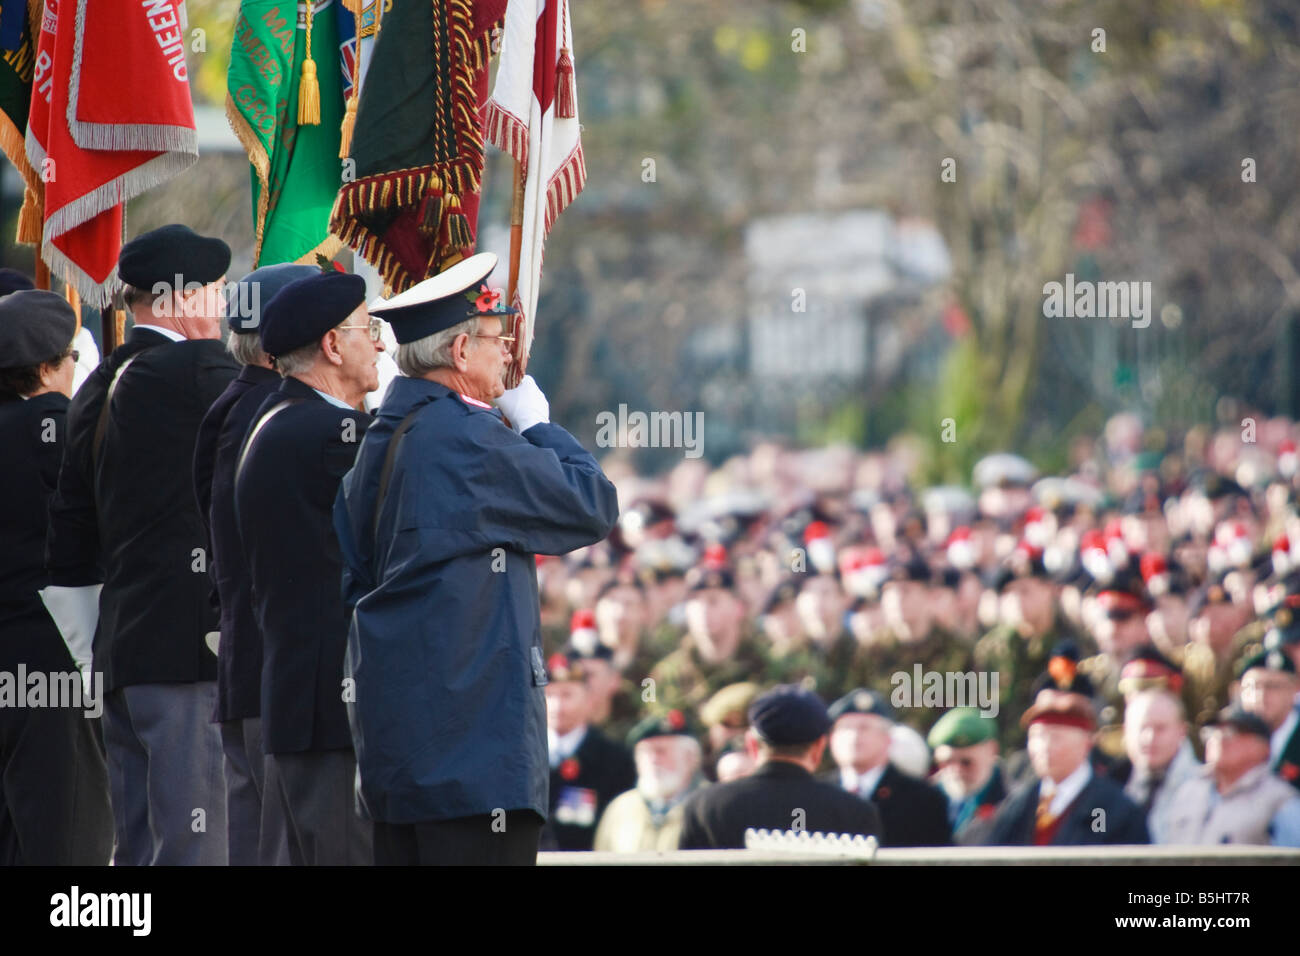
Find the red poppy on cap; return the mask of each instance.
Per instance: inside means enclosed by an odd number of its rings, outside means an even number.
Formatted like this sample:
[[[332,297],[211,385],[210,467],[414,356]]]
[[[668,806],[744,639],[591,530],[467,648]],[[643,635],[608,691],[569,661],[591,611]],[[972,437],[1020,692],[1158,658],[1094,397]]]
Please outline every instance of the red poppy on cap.
[[[674,709],[669,711],[666,717],[668,723],[671,728],[675,730],[680,730],[684,728],[685,724],[685,718],[680,710]]]
[[[571,617],[570,628],[571,632],[587,629],[594,629],[596,625],[594,613],[592,609],[583,608],[574,611]]]

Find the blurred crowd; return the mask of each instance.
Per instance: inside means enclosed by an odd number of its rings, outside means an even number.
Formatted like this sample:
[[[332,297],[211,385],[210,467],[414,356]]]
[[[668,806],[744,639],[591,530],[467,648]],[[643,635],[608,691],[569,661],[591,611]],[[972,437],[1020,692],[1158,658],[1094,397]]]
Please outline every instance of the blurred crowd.
[[[552,847],[661,850],[676,845],[672,812],[698,787],[745,776],[757,756],[746,742],[749,704],[775,684],[799,685],[839,711],[821,770],[836,783],[882,762],[944,795],[948,828],[919,842],[989,842],[993,816],[1017,785],[1047,779],[1051,755],[1034,745],[1036,723],[1081,732],[1092,772],[1115,782],[1144,814],[1152,841],[1294,843],[1300,775],[1296,664],[1300,653],[1300,554],[1297,423],[1260,417],[1235,428],[1194,427],[1176,441],[1124,413],[1108,420],[1101,435],[1072,443],[1068,474],[1044,475],[1016,454],[994,454],[977,463],[968,485],[918,485],[916,457],[906,443],[867,453],[840,446],[800,451],[767,441],[715,468],[688,458],[659,478],[646,478],[614,454],[602,463],[620,496],[620,524],[605,542],[563,557],[537,557],[543,626],[551,667]],[[1193,786],[1209,786],[1209,806],[1242,807],[1252,822],[1172,824],[1192,799]],[[909,689],[927,674],[967,675],[968,699],[925,698]],[[603,756],[582,761],[580,744],[599,738]],[[993,700],[974,699],[978,679],[994,691]],[[846,718],[874,724],[870,742]],[[617,797],[636,814],[606,812]],[[1068,718],[1040,720],[1043,706]]]

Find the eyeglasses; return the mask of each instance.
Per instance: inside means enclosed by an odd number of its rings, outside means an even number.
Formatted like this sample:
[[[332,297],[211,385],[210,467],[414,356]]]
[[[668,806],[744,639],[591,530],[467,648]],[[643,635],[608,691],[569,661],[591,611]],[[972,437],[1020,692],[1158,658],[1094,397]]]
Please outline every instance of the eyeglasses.
[[[370,341],[378,343],[382,335],[382,320],[376,317],[371,319],[367,325],[343,325],[336,327],[339,329],[368,329]]]
[[[516,336],[503,334],[495,335],[486,335],[479,333],[471,333],[472,337],[491,340],[495,339],[504,344],[508,345],[516,341]]]

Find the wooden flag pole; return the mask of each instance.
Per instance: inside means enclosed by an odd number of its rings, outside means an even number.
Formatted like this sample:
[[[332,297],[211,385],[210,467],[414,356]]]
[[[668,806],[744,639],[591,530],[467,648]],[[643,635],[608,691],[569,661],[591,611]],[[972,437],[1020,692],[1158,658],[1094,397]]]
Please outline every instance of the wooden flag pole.
[[[506,294],[506,305],[512,305],[517,288],[519,265],[521,254],[522,238],[523,209],[525,193],[525,179],[522,165],[515,159],[513,166],[512,201],[510,216],[510,245],[508,279]]]
[[[507,307],[513,305],[517,288],[522,245],[522,232],[524,201],[526,184],[523,166],[516,159],[513,163],[513,178],[510,220],[510,244],[506,298]],[[522,327],[516,319],[512,332],[516,337],[513,349],[514,361],[506,377],[508,386],[514,387],[522,380],[524,364],[523,359],[525,346]]]

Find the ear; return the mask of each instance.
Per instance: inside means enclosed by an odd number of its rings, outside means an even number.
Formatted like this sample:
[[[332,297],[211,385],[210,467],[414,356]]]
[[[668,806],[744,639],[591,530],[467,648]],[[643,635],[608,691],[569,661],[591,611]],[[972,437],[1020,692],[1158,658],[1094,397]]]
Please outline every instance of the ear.
[[[41,363],[38,369],[38,374],[42,389],[53,389],[57,381],[57,375],[61,362],[53,363]]]
[[[452,343],[452,357],[455,368],[461,372],[467,371],[469,366],[468,359],[468,349],[472,340],[469,334],[461,332]]]
[[[745,733],[745,749],[750,758],[757,761],[759,754],[759,742],[756,733],[751,729],[747,729]]]
[[[320,344],[322,351],[330,363],[337,366],[343,365],[343,357],[338,347],[339,334],[337,330],[331,328],[322,339]]]

